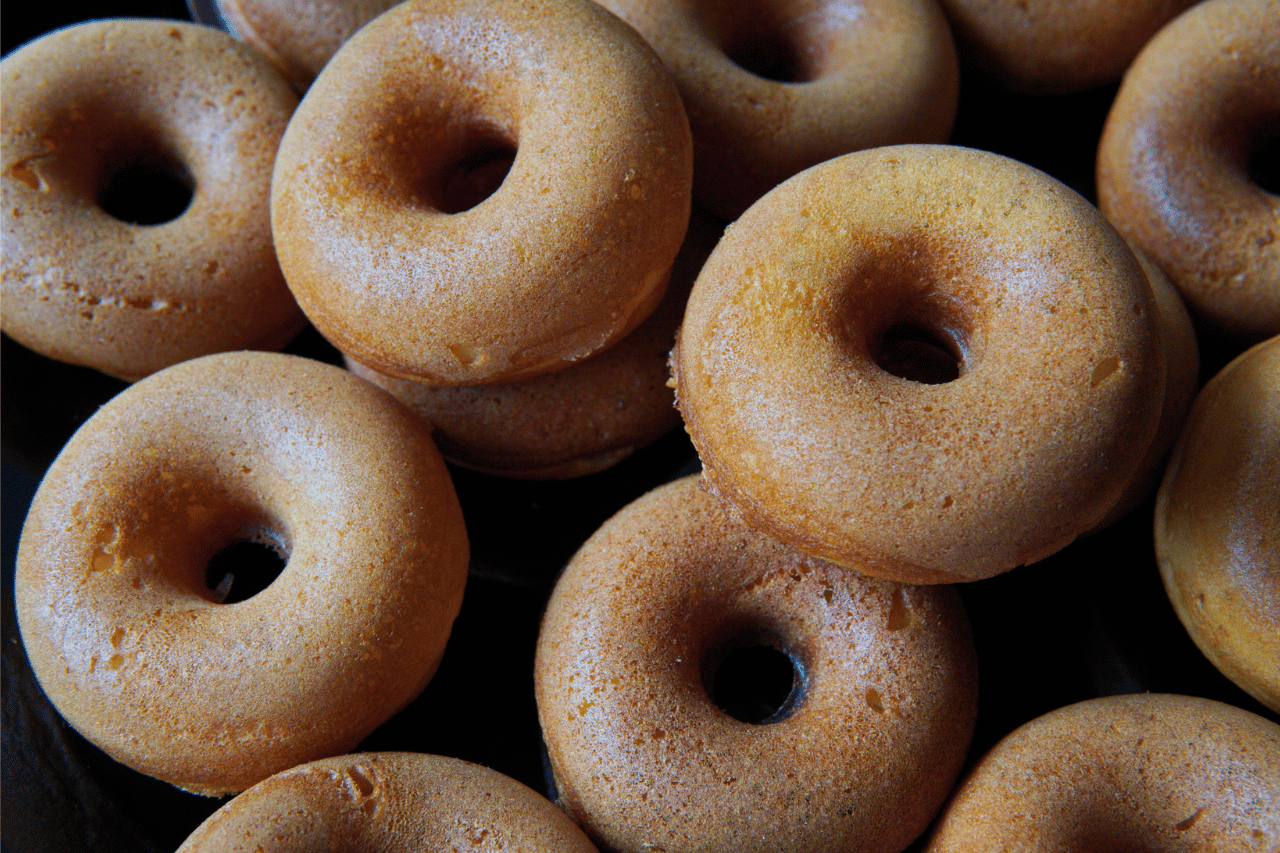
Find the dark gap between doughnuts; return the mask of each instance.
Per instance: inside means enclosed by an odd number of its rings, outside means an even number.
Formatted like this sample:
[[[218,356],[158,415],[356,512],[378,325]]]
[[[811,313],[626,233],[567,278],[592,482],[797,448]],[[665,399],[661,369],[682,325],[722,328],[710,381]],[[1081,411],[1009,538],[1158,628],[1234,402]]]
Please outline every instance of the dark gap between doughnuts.
[[[501,186],[515,159],[516,149],[512,146],[500,143],[486,143],[472,149],[448,171],[441,193],[440,208],[442,212],[450,214],[461,213],[474,207],[489,197]]]
[[[803,698],[804,688],[804,675],[801,664],[787,653],[769,645],[751,644],[736,646],[728,651],[711,674],[710,694],[713,702],[728,715],[740,721],[753,724],[767,724],[785,719],[792,714]]]
[[[1254,151],[1249,161],[1249,175],[1251,180],[1264,191],[1274,195],[1280,195],[1280,136],[1264,142]]]
[[[194,183],[183,170],[163,161],[139,159],[129,162],[111,174],[99,195],[99,204],[106,213],[122,221],[141,226],[158,225],[175,220],[187,210],[194,195]]]
[[[279,575],[285,567],[286,559],[271,545],[255,541],[240,541],[227,546],[215,554],[206,568],[205,577],[206,585],[220,603],[229,604],[245,601],[266,589]]]
[[[936,385],[954,381],[960,376],[961,360],[958,348],[948,335],[922,324],[913,322],[899,322],[889,327],[881,338],[876,348],[875,361],[883,370],[897,377],[924,384]]]

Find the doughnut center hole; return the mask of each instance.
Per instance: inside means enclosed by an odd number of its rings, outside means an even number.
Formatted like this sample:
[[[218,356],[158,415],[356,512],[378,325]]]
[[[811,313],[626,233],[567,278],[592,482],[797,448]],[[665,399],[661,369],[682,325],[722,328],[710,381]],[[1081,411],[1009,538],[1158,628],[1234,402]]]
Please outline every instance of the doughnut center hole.
[[[447,168],[438,206],[441,211],[448,214],[457,214],[475,207],[493,194],[503,183],[514,161],[516,154],[516,147],[500,140],[487,139],[477,142],[467,148],[466,153],[451,166]]]
[[[803,669],[791,655],[770,645],[750,643],[733,647],[724,656],[711,674],[709,692],[713,702],[728,715],[740,721],[753,724],[767,724],[785,719],[792,714],[803,696]]]
[[[1266,141],[1255,150],[1249,161],[1249,176],[1256,185],[1265,191],[1273,195],[1280,195],[1280,136]]]
[[[961,351],[955,340],[945,331],[917,321],[903,321],[892,324],[881,336],[875,348],[874,358],[878,366],[889,374],[921,384],[937,385],[955,381],[959,376],[962,364]]]
[[[778,83],[805,83],[819,78],[829,66],[834,44],[852,13],[849,3],[830,3],[813,8],[797,9],[776,0],[758,0],[740,5],[726,4],[725,17],[710,25],[720,33],[719,45],[731,62],[753,75]]]
[[[245,601],[263,591],[278,577],[285,567],[287,560],[274,545],[258,541],[239,541],[226,546],[212,557],[205,571],[205,583],[216,601],[225,605]]]
[[[194,195],[194,182],[185,170],[162,159],[131,159],[110,173],[99,195],[99,204],[104,211],[116,219],[135,225],[146,226],[163,224],[179,218],[189,207]]]

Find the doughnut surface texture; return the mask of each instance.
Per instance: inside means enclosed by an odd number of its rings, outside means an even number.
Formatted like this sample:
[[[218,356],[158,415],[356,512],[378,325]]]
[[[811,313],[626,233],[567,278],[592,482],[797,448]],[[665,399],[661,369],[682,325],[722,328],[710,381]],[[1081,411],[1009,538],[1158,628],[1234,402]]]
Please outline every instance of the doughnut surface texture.
[[[1146,42],[1167,23],[1196,0],[1020,0],[1016,4],[994,0],[939,0],[953,27],[966,69],[971,66],[1000,87],[1015,91],[1039,94],[1070,94],[1117,81]]]
[[[1280,333],[1280,197],[1275,186],[1265,189],[1250,176],[1251,158],[1275,155],[1274,143],[1280,136],[1280,0],[1208,0],[1187,11],[1153,38],[1129,70],[1110,110],[1099,146],[1097,168],[1099,208],[1127,239],[1147,253],[1169,276],[1201,325],[1251,343]],[[1272,142],[1271,155],[1261,149]]]
[[[1101,698],[1078,703],[1037,718],[1008,735],[982,759],[952,796],[929,841],[928,853],[1004,851],[1027,853],[1078,851],[1150,853],[1234,853],[1274,851],[1280,843],[1280,726],[1256,715],[1222,703],[1184,696],[1144,694]]]
[[[615,514],[576,554],[552,594],[541,629],[534,674],[539,714],[562,805],[602,849],[618,851],[899,851],[924,830],[956,780],[972,735],[976,708],[976,666],[967,619],[952,588],[907,586],[871,579],[800,553],[737,522],[698,487],[696,474],[659,488]],[[713,700],[719,662],[744,645],[761,643],[786,653],[801,674],[780,720],[755,724],[729,716]]]
[[[713,252],[694,287],[673,358],[679,405],[702,462],[707,486],[738,509],[748,523],[806,552],[887,579],[930,584],[987,577],[1052,554],[1098,522],[1118,499],[1152,441],[1163,398],[1165,366],[1151,289],[1135,257],[1096,211],[1070,189],[1028,166],[990,153],[940,146],[901,146],[847,155],[801,173],[767,195],[732,226]],[[896,342],[920,337],[933,339],[958,372],[952,382],[915,381],[888,359]]]
[[[453,758],[407,753],[367,753],[329,758],[284,771],[258,784],[213,813],[179,848],[179,853],[443,853],[462,850],[480,853],[596,853],[582,831],[551,803],[521,783],[492,770]]]
[[[237,791],[301,762],[347,751],[420,692],[435,671],[461,602],[469,547],[452,483],[423,423],[388,395],[338,368],[291,356],[246,353],[211,356],[177,365],[127,389],[97,412],[67,444],[38,489],[19,542],[16,599],[22,638],[38,680],[60,713],[83,735],[123,764],[192,791],[209,794]],[[205,575],[211,558],[235,542],[269,545],[288,561],[276,579],[257,596],[220,605]]]
[[[846,152],[896,143],[947,141],[954,120],[958,94],[957,60],[947,22],[934,0],[686,0],[604,0],[603,4],[637,29],[661,56],[675,78],[689,117],[695,148],[695,197],[709,212],[732,220],[769,189],[801,170]]]
[[[1258,345],[1236,359],[1206,385],[1196,400],[1158,495],[1155,519],[1156,552],[1165,586],[1176,612],[1198,647],[1223,674],[1271,709],[1280,712],[1280,340],[1278,336]]]
[[[686,229],[690,203],[691,143],[678,92],[655,55],[628,26],[587,0],[452,0],[431,3],[409,0],[360,31],[340,50],[309,90],[282,143],[273,185],[273,221],[281,263],[292,290],[312,322],[340,351],[384,374],[434,384],[512,382],[567,366],[618,341],[655,309]],[[504,154],[515,158],[496,192],[471,208],[451,214],[451,188],[479,158],[498,170]]]
[[[46,356],[133,381],[178,361],[217,351],[282,347],[305,323],[286,286],[273,251],[269,217],[270,179],[277,147],[297,100],[289,86],[262,58],[221,31],[188,23],[127,19],[87,23],[54,32],[8,55],[0,65],[3,87],[0,285],[4,333]],[[134,225],[105,211],[114,186],[127,195],[132,177],[159,174],[192,190],[189,206],[175,218],[155,225]]]
[[[297,89],[304,91],[332,56],[358,29],[395,4],[395,0],[215,0],[218,12],[234,32],[266,56]]]

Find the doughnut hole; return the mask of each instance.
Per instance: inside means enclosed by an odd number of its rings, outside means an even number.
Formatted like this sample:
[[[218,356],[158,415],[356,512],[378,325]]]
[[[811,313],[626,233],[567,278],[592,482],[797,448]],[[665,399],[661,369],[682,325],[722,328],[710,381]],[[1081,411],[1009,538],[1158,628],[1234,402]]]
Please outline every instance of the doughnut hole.
[[[1280,131],[1264,139],[1253,151],[1248,162],[1248,173],[1250,178],[1259,188],[1273,195],[1280,195]]]
[[[232,604],[247,600],[266,589],[282,572],[288,560],[288,549],[271,531],[262,530],[223,547],[213,555],[205,569],[205,585],[217,603]]]
[[[769,632],[751,631],[735,635],[733,640],[715,647],[703,658],[703,683],[710,701],[731,718],[750,724],[768,724],[782,721],[791,716],[803,703],[807,687],[807,668],[801,655]]]
[[[104,167],[96,202],[106,213],[119,220],[139,226],[160,225],[177,219],[186,212],[194,196],[196,182],[187,169],[174,158],[154,151],[137,151],[110,158]]]
[[[857,13],[849,2],[830,2],[818,5],[790,2],[778,3],[767,0],[750,0],[731,9],[724,3],[723,17],[703,23],[715,43],[735,65],[761,78],[782,83],[805,83],[819,78],[831,67],[840,33]]]

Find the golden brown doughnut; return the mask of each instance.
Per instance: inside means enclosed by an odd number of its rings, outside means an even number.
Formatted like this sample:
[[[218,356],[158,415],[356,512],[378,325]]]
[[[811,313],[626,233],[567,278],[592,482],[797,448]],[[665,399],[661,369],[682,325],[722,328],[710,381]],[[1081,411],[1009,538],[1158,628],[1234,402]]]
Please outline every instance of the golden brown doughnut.
[[[348,358],[347,365],[351,371],[388,391],[432,423],[434,439],[446,458],[456,463],[499,476],[534,479],[581,477],[608,468],[681,424],[669,381],[668,358],[694,279],[721,232],[706,216],[694,215],[686,241],[675,261],[667,290],[657,310],[620,343],[566,369],[513,384],[458,387],[431,386],[384,376]]]
[[[2,257],[0,261],[3,331],[28,347],[54,359],[91,367],[121,379],[134,380],[171,364],[211,352],[282,346],[305,325],[274,258],[269,219],[269,184],[277,146],[297,100],[288,85],[262,58],[216,29],[172,21],[121,20],[86,23],[51,33],[6,56],[0,66],[3,83]],[[171,221],[137,226],[106,212],[120,196],[147,179],[190,188],[190,204]]]
[[[341,851],[345,853],[451,853],[455,851],[533,851],[549,853],[596,853],[582,831],[552,804],[526,786],[494,770],[448,757],[389,752],[341,756],[314,762],[273,775],[229,802],[207,819],[179,848],[179,853],[303,853],[307,851]]]
[[[951,131],[957,107],[958,74],[955,50],[945,18],[933,0],[755,0],[745,3],[720,0],[604,0],[603,4],[636,28],[663,58],[679,86],[694,137],[694,197],[711,212],[731,220],[772,187],[805,168],[850,151],[905,142],[945,142]]]
[[[290,287],[313,323],[340,351],[381,373],[434,384],[509,383],[567,366],[617,342],[654,310],[687,226],[692,146],[678,93],[660,62],[634,31],[588,0],[448,0],[431,3],[409,0],[361,30],[338,52],[308,91],[281,145],[273,185],[273,223],[280,260]],[[509,157],[515,159],[495,193],[458,213],[451,196],[471,165],[494,170],[494,184]]]
[[[939,0],[953,27],[967,71],[971,67],[1005,89],[1040,94],[1071,94],[1119,80],[1130,62],[1156,32],[1196,0],[1019,0],[1015,3],[986,0]]]
[[[1280,136],[1280,0],[1207,0],[1188,10],[1151,40],[1129,70],[1108,115],[1098,150],[1097,177],[1099,207],[1127,240],[1142,249],[1169,275],[1198,321],[1217,331],[1251,343],[1280,333],[1280,196],[1257,185],[1250,176],[1250,160]]]
[[[970,742],[976,713],[976,667],[969,628],[957,595],[948,587],[910,587],[873,579],[805,555],[745,526],[699,488],[696,475],[663,486],[629,505],[607,522],[576,554],[553,590],[539,636],[534,678],[540,719],[562,805],[602,848],[617,851],[899,851],[924,830],[952,787]],[[733,698],[732,668],[763,652],[781,660],[787,676],[774,700],[763,707]]]
[[[1029,166],[989,153],[943,146],[898,146],[847,155],[799,174],[771,192],[734,224],[710,256],[695,285],[672,359],[680,410],[701,457],[707,486],[740,510],[748,523],[812,555],[895,581],[929,583],[985,578],[1050,555],[1096,524],[1116,502],[1153,439],[1163,399],[1164,363],[1151,288],[1131,251],[1091,206],[1065,186]],[[913,373],[923,354],[940,361],[938,374]]]
[[[1269,853],[1280,847],[1280,726],[1256,715],[1222,703],[1184,696],[1145,694],[1106,697],[1078,703],[1034,719],[1004,738],[977,764],[949,801],[926,847],[927,853],[1130,851],[1137,853]]]
[[[1280,713],[1280,336],[1251,348],[1216,375],[1197,397],[1158,494],[1155,519],[1155,544],[1162,577],[1174,609],[1200,650],[1227,677],[1268,707]]]
[[[465,529],[447,470],[422,421],[382,391],[335,367],[291,356],[238,352],[206,357],[174,366],[126,389],[89,419],[63,450],[42,481],[23,529],[17,561],[16,602],[23,642],[39,682],[61,714],[92,743],[136,770],[205,795],[239,790],[298,763],[347,751],[420,692],[436,669],[461,602],[469,552]],[[221,605],[205,576],[211,559],[229,545],[248,540],[272,547],[288,562],[274,582],[256,596]]]
[[[397,0],[215,0],[216,8],[230,30],[265,55],[298,90],[305,90],[336,51],[362,26],[396,4]]]

